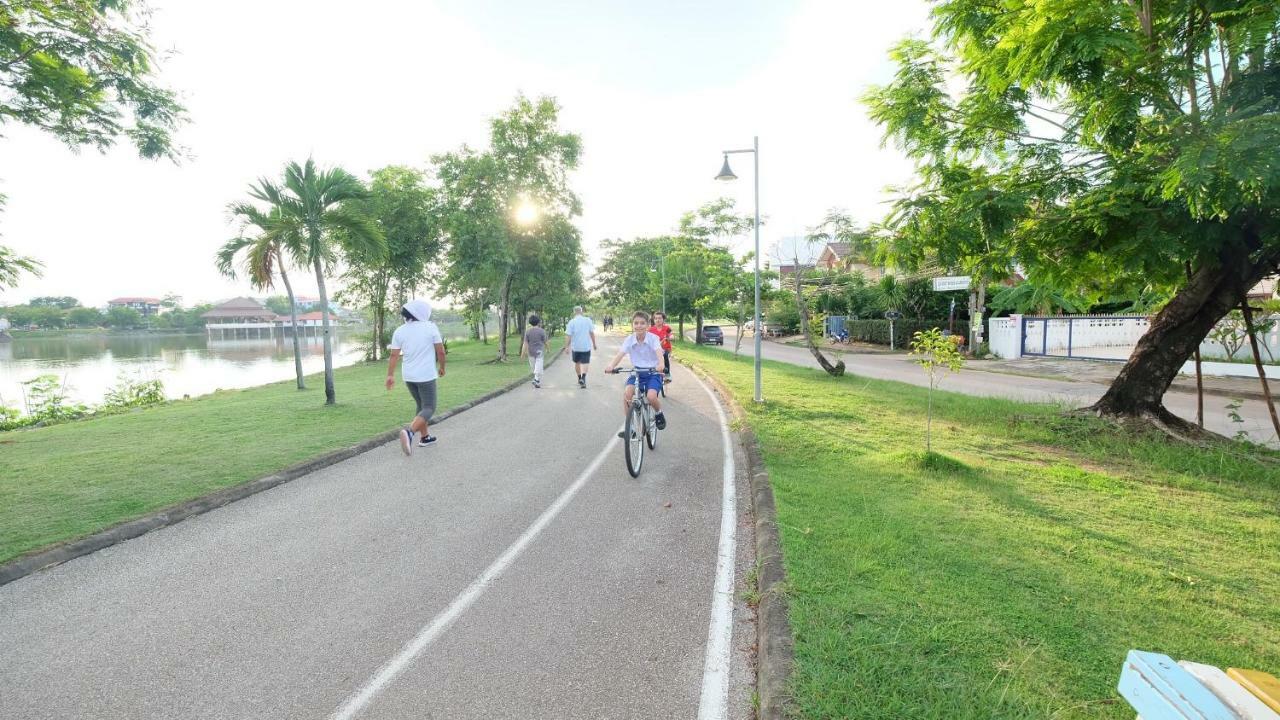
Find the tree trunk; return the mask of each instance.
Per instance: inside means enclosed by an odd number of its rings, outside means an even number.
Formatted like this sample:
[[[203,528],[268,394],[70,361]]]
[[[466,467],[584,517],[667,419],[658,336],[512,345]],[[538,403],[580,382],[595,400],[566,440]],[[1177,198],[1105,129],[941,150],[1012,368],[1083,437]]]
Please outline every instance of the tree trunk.
[[[1204,429],[1204,399],[1202,365],[1202,358],[1199,346],[1198,344],[1193,356],[1195,365],[1197,396],[1197,426]],[[1193,275],[1190,262],[1184,263],[1188,281],[1191,281]]]
[[[373,328],[370,353],[368,359],[372,361],[377,361],[381,358],[383,349],[387,345],[385,336],[387,311],[387,298],[390,281],[387,275],[384,271],[374,289],[370,306],[373,318]]]
[[[703,324],[703,314],[701,310],[695,311],[695,342],[702,342]]]
[[[279,258],[279,268],[281,277],[286,289],[290,305],[293,349],[297,389],[305,391],[305,384],[302,364],[296,303],[293,291],[284,266],[283,258]]]
[[[682,341],[684,340],[684,315],[680,314],[678,317],[678,332],[679,336]],[[697,339],[695,337],[695,342]]]
[[[321,304],[324,365],[324,377],[326,405],[336,404],[336,397],[334,384],[330,313],[327,293],[321,261],[318,257],[314,263],[314,267]]]
[[[514,272],[508,272],[503,284],[500,303],[499,342],[497,361],[506,362],[508,355],[507,342],[510,314],[510,293],[514,278]]]
[[[1264,277],[1274,272],[1280,262],[1280,249],[1268,248],[1253,256],[1262,241],[1256,232],[1246,233],[1242,241],[1223,248],[1215,262],[1202,266],[1189,281],[1153,319],[1147,332],[1141,337],[1127,362],[1102,398],[1089,408],[1100,416],[1146,418],[1184,430],[1195,427],[1178,418],[1163,407],[1162,397],[1182,366],[1218,321],[1243,300],[1250,289]]]
[[[988,278],[988,274],[985,272],[979,276],[979,286],[977,289],[977,302],[976,306],[977,316],[977,325],[976,338],[978,345],[985,341],[985,304]],[[976,353],[978,348],[975,344],[975,347],[971,348],[971,352]]]
[[[801,330],[807,347],[822,368],[830,375],[837,377],[842,376],[845,372],[845,365],[841,359],[833,366],[813,341],[810,326],[808,308],[803,296],[801,279],[798,272],[795,276],[795,293],[797,306],[800,317]],[[797,268],[799,264],[798,258],[796,264]]]
[[[739,354],[742,342],[746,320],[745,308],[739,304],[736,319],[736,335],[734,352],[735,356]]]
[[[1273,428],[1278,436],[1280,436],[1280,419],[1273,403],[1268,381],[1262,362],[1256,335],[1254,329],[1252,309],[1246,297],[1241,306],[1245,324],[1245,329],[1251,346],[1255,367],[1262,387],[1264,399],[1272,420]]]

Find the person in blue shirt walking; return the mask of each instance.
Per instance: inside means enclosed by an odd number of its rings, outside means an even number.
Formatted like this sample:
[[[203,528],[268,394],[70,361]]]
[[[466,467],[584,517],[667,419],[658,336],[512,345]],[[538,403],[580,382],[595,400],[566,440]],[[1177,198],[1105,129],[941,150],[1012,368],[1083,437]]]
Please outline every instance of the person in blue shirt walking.
[[[592,352],[597,346],[593,323],[585,314],[582,306],[574,306],[574,318],[569,321],[566,328],[566,334],[569,340],[575,370],[580,388],[586,388],[586,378]]]

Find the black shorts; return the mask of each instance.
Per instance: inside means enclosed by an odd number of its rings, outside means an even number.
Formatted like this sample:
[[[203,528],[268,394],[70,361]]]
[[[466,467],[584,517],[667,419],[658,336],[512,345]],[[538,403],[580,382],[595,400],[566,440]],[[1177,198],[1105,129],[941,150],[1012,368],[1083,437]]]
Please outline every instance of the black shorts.
[[[576,364],[590,364],[591,351],[572,351],[572,361]]]

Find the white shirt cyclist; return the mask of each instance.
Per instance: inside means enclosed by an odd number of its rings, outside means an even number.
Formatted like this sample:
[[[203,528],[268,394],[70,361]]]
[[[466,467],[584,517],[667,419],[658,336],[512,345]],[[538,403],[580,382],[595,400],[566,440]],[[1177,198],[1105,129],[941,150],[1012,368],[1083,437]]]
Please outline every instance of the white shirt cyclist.
[[[643,340],[637,340],[634,333],[629,333],[622,344],[622,352],[628,354],[633,366],[640,369],[656,369],[660,364],[662,354],[661,341],[655,334],[646,332]]]

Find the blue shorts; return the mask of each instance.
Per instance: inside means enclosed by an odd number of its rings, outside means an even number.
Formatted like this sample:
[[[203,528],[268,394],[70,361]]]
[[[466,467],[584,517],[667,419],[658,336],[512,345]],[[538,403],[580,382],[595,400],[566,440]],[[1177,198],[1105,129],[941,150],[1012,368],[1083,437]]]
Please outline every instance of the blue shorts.
[[[647,391],[660,392],[663,387],[663,375],[659,370],[652,371],[643,371],[638,373],[642,387]],[[627,385],[634,385],[636,380],[636,375],[629,375],[626,382]]]

